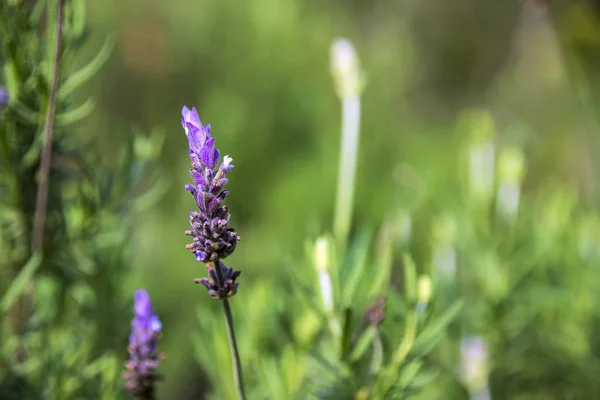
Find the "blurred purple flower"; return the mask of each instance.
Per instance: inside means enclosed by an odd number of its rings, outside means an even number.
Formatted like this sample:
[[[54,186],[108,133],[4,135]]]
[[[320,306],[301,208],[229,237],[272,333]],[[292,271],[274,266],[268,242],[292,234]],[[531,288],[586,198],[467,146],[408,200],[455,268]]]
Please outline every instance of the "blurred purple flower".
[[[382,323],[385,316],[386,303],[386,299],[383,295],[379,297],[377,297],[373,304],[367,308],[365,312],[365,316],[368,322],[371,326],[376,327]]]
[[[9,95],[5,88],[4,88],[0,86],[0,108],[1,108],[7,105],[9,101]]]
[[[487,380],[489,371],[488,358],[488,348],[483,338],[479,336],[468,336],[461,339],[461,352],[460,373],[463,381],[471,393],[481,392],[485,394],[485,389],[488,384]]]
[[[149,295],[145,290],[141,289],[134,292],[134,317],[131,324],[132,328],[129,338],[129,347],[130,359],[126,364],[126,371],[122,374],[126,382],[125,389],[140,399],[154,399],[154,383],[161,377],[155,373],[159,361],[165,357],[156,351],[157,344],[162,326],[162,324],[157,315],[153,311]]]
[[[182,125],[188,138],[191,166],[190,173],[193,183],[185,186],[186,190],[191,193],[199,209],[190,213],[190,220],[191,230],[186,231],[186,235],[193,237],[193,243],[186,245],[187,249],[192,250],[197,261],[207,263],[212,262],[218,269],[208,268],[211,276],[211,280],[205,278],[195,280],[208,288],[210,295],[216,299],[226,298],[235,294],[238,284],[234,282],[240,272],[223,265],[220,261],[234,252],[237,243],[240,239],[233,228],[228,228],[230,216],[227,207],[222,204],[229,191],[224,188],[228,181],[226,177],[228,171],[233,168],[231,157],[225,155],[219,167],[219,152],[215,147],[215,139],[210,134],[210,125],[203,126],[195,108],[189,109],[184,106],[182,112]]]

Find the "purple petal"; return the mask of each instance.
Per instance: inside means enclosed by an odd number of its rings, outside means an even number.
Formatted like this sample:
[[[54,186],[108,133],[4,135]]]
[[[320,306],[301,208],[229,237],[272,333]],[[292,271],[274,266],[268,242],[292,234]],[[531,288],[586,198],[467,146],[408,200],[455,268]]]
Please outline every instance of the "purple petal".
[[[203,127],[202,126],[196,109],[192,107],[192,110],[188,109],[185,105],[182,110],[182,117],[183,115],[182,121],[188,122],[194,125],[199,128]],[[185,124],[184,126],[184,130],[186,128]]]
[[[201,192],[201,193],[198,199],[198,205],[200,209],[204,212],[209,215],[213,213],[218,206],[220,201],[217,197],[212,194],[208,192]]]
[[[134,307],[136,315],[140,316],[144,316],[151,315],[152,313],[150,298],[148,294],[145,290],[141,289],[135,292],[134,297]]]
[[[203,187],[206,186],[207,183],[204,177],[200,172],[193,170],[191,172],[195,185],[199,187]]]
[[[224,157],[220,167],[219,170],[225,173],[229,170],[231,170],[234,166],[235,165],[231,164],[232,160],[232,158],[227,155],[225,156]]]
[[[198,127],[189,122],[186,122],[187,129],[186,130],[186,135],[188,139],[189,146],[191,151],[197,153],[201,151],[204,146],[206,139],[206,135],[204,130],[202,127]]]
[[[160,332],[160,331],[162,327],[162,323],[158,317],[157,315],[153,315],[150,321],[150,326],[152,331],[155,332]]]
[[[197,251],[195,254],[196,261],[203,262],[206,257],[206,253],[201,251]]]

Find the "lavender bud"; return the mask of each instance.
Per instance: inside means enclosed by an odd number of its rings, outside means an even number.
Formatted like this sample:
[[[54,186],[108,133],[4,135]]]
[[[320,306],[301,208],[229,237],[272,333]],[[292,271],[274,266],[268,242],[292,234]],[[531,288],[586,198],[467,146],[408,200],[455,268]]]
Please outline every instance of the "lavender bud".
[[[377,327],[381,324],[383,320],[385,315],[386,301],[385,297],[382,296],[377,298],[373,304],[365,311],[365,317],[371,326]]]
[[[137,290],[134,295],[134,317],[132,321],[132,330],[129,339],[129,346],[130,360],[125,364],[126,370],[123,374],[123,378],[126,380],[125,389],[137,398],[141,400],[149,400],[154,399],[154,384],[161,377],[155,373],[159,361],[165,357],[157,353],[156,348],[162,326],[162,324],[157,315],[153,311],[148,293],[144,290]]]
[[[331,47],[331,70],[335,78],[338,92],[341,98],[353,97],[357,97],[362,89],[362,78],[361,71],[359,67],[359,61],[355,50],[351,42],[346,39],[340,38],[334,41]]]
[[[417,289],[417,309],[419,313],[423,313],[426,309],[428,305],[432,295],[432,282],[429,276],[423,275],[418,278]]]
[[[315,243],[314,256],[314,264],[317,270],[324,310],[328,313],[332,312],[334,307],[333,288],[330,274],[328,270],[330,263],[329,255],[330,251],[330,245],[329,240],[325,237],[319,237]]]
[[[194,280],[195,283],[200,284],[206,287],[210,296],[217,300],[225,299],[236,294],[239,284],[235,282],[237,278],[241,273],[240,271],[235,271],[229,267],[218,261],[214,264],[218,265],[221,270],[221,276],[223,280],[223,284],[219,285],[218,273],[209,265],[207,265],[207,269],[211,278],[198,278]]]

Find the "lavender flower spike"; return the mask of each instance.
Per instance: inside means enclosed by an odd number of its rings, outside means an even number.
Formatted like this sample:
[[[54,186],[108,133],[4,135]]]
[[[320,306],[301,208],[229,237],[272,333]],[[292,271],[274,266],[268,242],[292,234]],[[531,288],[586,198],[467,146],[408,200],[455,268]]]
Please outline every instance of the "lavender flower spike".
[[[129,346],[130,360],[125,364],[126,370],[123,374],[124,379],[126,380],[125,389],[134,395],[138,400],[154,400],[154,383],[161,377],[155,373],[159,362],[165,356],[156,352],[157,342],[160,336],[162,324],[158,317],[153,311],[148,293],[144,290],[137,290],[134,295],[134,317],[132,321],[132,330],[129,339]]]
[[[223,188],[228,183],[227,172],[233,168],[232,158],[224,155],[222,163],[217,167],[219,160],[219,152],[215,147],[215,139],[210,134],[210,125],[203,126],[195,108],[191,110],[184,106],[182,112],[182,125],[188,139],[191,165],[190,173],[193,183],[185,186],[186,190],[191,193],[198,207],[198,211],[190,212],[190,220],[191,230],[186,231],[186,235],[193,237],[193,242],[185,247],[193,252],[197,261],[214,264],[217,268],[207,266],[211,278],[196,279],[195,282],[203,284],[208,289],[211,296],[216,299],[222,299],[232,296],[238,290],[235,281],[240,272],[223,265],[221,260],[233,253],[237,243],[240,239],[234,229],[228,227],[230,216],[226,207],[223,202],[229,191]]]

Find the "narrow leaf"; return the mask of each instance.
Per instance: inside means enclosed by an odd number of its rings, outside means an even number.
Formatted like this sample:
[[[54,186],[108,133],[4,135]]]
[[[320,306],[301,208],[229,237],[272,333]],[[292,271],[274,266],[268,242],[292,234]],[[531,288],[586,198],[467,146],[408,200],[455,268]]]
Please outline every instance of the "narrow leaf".
[[[352,352],[350,356],[350,361],[355,362],[359,360],[365,353],[373,341],[377,333],[377,329],[373,326],[369,326],[360,337]]]
[[[422,366],[422,362],[419,360],[414,360],[403,367],[399,376],[397,386],[399,388],[404,389],[410,386],[412,381],[416,378]]]
[[[156,183],[146,192],[140,195],[133,200],[133,209],[137,212],[142,212],[148,209],[153,206],[162,199],[162,198],[172,186],[166,179],[162,178]]]
[[[40,121],[40,117],[38,113],[32,110],[25,104],[19,101],[15,100],[12,104],[14,111],[22,118],[27,122],[35,126]]]
[[[72,16],[71,32],[74,37],[78,38],[82,36],[84,32],[85,28],[85,16],[86,12],[84,0],[72,0],[71,3],[72,12],[73,18]]]
[[[28,261],[11,284],[0,302],[0,307],[5,314],[10,308],[14,302],[24,291],[27,283],[33,276],[41,264],[42,258],[41,253],[35,253]]]
[[[414,261],[410,255],[411,254],[406,253],[403,257],[404,264],[405,280],[405,294],[407,302],[412,305],[416,301],[417,295],[417,288],[416,267]]]
[[[380,253],[375,264],[375,265],[370,266],[376,270],[373,271],[371,288],[368,291],[368,298],[373,298],[381,294],[386,292],[388,287],[391,276],[393,257],[393,244],[388,240],[383,240],[382,247]]]
[[[341,350],[340,348],[341,359],[344,360],[349,350],[350,343],[351,337],[352,332],[351,332],[353,312],[352,308],[349,307],[345,308],[343,327],[342,331]]]
[[[100,69],[107,60],[110,55],[115,44],[115,39],[113,36],[109,36],[106,40],[103,46],[93,60],[80,70],[70,75],[70,76],[61,86],[58,92],[58,97],[62,99],[72,93],[76,89],[91,79]]]
[[[381,338],[377,331],[373,340],[373,352],[371,361],[369,369],[369,375],[376,376],[379,372],[383,363],[383,346]]]
[[[60,127],[68,125],[79,121],[83,119],[89,115],[93,110],[95,106],[95,101],[90,96],[83,104],[72,110],[61,114],[56,116],[56,121],[55,123],[57,127],[60,126]]]
[[[444,313],[444,314],[425,328],[415,341],[412,352],[415,353],[422,353],[424,349],[429,349],[443,337],[445,330],[450,324],[459,314],[463,306],[464,301],[460,299],[454,302]]]
[[[366,267],[374,268],[375,266],[367,261],[371,233],[367,231],[368,232],[362,232],[353,245],[350,250],[350,261],[347,266],[348,271],[342,285],[342,305],[347,306],[351,305],[355,294],[360,283]]]
[[[430,369],[419,374],[413,379],[410,386],[416,389],[421,388],[430,383],[439,375],[439,370],[435,369]]]

